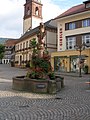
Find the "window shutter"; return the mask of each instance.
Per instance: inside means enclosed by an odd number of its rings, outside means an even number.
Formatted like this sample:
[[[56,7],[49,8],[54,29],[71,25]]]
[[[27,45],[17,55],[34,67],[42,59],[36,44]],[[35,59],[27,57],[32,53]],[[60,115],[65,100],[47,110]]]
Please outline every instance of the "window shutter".
[[[65,25],[65,30],[69,30],[69,24],[67,22]]]
[[[82,26],[82,21],[80,20],[78,21],[76,21],[76,28],[81,28]]]
[[[76,21],[76,28],[79,28],[79,23],[80,22]]]
[[[77,22],[79,22],[78,25],[79,23],[79,28],[83,27],[82,26],[82,21],[81,20]]]
[[[77,36],[76,37],[76,45],[79,46],[82,44],[82,37],[83,36],[79,35]]]

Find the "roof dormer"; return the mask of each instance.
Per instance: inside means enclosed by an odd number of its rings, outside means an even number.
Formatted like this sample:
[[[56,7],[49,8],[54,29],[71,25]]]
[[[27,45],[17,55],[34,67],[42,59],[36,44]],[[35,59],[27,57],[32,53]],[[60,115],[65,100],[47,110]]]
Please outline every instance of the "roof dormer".
[[[82,2],[85,4],[85,8],[88,8],[86,9],[90,8],[90,0],[86,0],[88,1]]]

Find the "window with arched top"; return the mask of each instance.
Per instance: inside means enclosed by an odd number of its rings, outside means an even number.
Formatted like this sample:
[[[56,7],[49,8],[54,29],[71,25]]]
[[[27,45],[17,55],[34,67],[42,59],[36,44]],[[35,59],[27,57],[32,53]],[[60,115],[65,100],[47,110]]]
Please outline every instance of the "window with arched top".
[[[31,8],[27,7],[27,15],[30,15],[30,9]]]
[[[23,50],[25,47],[25,41],[23,44]]]
[[[39,10],[37,6],[35,9],[35,15],[39,16],[37,15],[39,15]]]
[[[26,41],[26,48],[28,48],[28,41]]]
[[[20,45],[20,49],[22,49],[22,42]]]

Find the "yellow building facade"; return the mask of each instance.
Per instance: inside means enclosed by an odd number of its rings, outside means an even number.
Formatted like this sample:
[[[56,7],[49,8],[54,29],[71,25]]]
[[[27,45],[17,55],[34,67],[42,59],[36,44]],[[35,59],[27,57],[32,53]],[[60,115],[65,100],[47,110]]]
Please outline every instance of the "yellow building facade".
[[[53,67],[55,71],[75,72],[79,72],[80,67],[82,68],[81,72],[84,72],[84,67],[87,66],[88,66],[88,71],[90,74],[90,1],[85,1],[84,3],[73,7],[69,9],[65,12],[63,13],[59,16],[54,19],[57,23],[58,35],[58,41],[57,46],[58,44],[57,51],[58,52],[53,52],[51,55],[51,62]]]
[[[78,72],[79,70],[79,51],[73,50],[74,51],[69,51],[57,52],[53,52],[51,56],[51,62],[53,67],[55,71],[70,72]],[[90,74],[90,49],[86,49],[88,50],[83,50],[82,52],[82,56],[84,60],[84,64],[87,65],[88,65],[89,69],[88,71]]]

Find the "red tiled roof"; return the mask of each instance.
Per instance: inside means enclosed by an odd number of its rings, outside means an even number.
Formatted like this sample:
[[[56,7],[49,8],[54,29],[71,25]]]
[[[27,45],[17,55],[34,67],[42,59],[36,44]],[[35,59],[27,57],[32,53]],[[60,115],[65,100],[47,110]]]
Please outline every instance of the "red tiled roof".
[[[90,9],[86,9],[85,6],[85,4],[82,4],[75,6],[69,9],[55,18],[56,19],[61,18],[75,14],[80,13],[85,11],[90,10]]]
[[[11,46],[15,45],[18,40],[16,39],[8,39],[7,42],[6,40],[4,45],[7,46]]]

